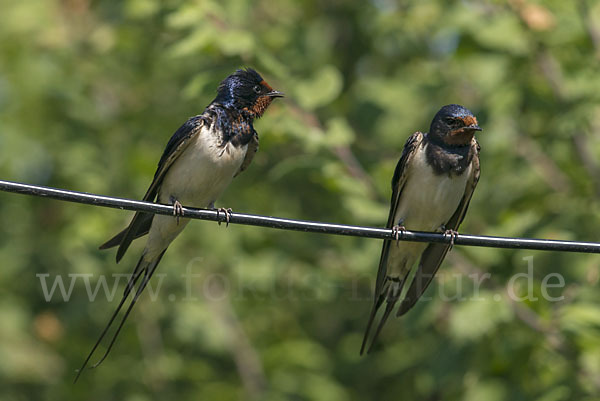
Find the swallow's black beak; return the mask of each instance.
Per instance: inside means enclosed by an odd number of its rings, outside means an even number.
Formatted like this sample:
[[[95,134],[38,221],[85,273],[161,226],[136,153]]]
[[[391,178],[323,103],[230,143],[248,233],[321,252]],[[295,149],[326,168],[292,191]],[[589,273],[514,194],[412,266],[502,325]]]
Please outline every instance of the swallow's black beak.
[[[476,131],[482,131],[482,128],[480,127],[476,124],[471,124],[473,125],[470,125],[466,127],[465,128],[469,130]]]
[[[273,90],[269,92],[265,95],[274,98],[280,97],[284,97],[285,96],[283,92],[278,91],[274,90]]]

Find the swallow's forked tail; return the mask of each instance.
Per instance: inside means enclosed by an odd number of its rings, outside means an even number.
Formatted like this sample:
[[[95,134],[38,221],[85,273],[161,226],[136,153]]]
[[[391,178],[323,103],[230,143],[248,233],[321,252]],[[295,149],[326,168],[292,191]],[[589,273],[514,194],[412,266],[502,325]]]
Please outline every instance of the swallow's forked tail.
[[[386,322],[390,314],[398,300],[402,291],[404,280],[400,280],[397,278],[393,278],[386,277],[382,290],[375,300],[370,314],[362,344],[361,346],[360,355],[363,355],[369,336],[369,334],[378,310],[385,299],[386,303],[386,307],[383,315],[371,340],[367,353],[370,353],[376,341],[378,336]]]
[[[124,315],[104,354],[98,362],[90,367],[95,368],[103,362],[110,352],[128,316],[156,269],[164,253],[164,250],[154,261],[145,261],[143,254],[138,263],[134,271],[125,288],[124,293],[119,304],[90,352],[81,367],[77,372],[74,382],[76,382],[89,362],[92,356],[98,347],[112,325],[138,280],[143,276],[139,286],[135,292],[133,298]]]
[[[101,245],[100,245],[99,249],[103,250],[118,246],[119,246],[116,259],[118,263],[133,240],[145,235],[149,232],[154,216],[154,214],[136,212],[130,224],[123,230]]]

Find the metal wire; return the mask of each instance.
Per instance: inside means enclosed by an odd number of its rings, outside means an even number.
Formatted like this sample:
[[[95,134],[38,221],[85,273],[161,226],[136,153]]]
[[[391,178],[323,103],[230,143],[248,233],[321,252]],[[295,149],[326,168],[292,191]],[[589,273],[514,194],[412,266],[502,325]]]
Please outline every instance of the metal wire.
[[[105,207],[167,215],[173,215],[173,206],[66,190],[47,187],[0,180],[0,190],[10,192]],[[230,216],[229,223],[317,233],[381,239],[395,239],[391,229],[345,225],[256,215],[234,212]],[[459,234],[453,245],[459,245],[504,248],[591,253],[600,253],[600,243],[583,242],[540,239],[482,236]],[[400,240],[419,242],[442,243],[450,243],[451,238],[440,233],[436,233],[413,231],[406,231],[400,234]],[[226,217],[224,213],[219,213],[215,210],[184,207],[183,211],[186,218],[226,222]]]

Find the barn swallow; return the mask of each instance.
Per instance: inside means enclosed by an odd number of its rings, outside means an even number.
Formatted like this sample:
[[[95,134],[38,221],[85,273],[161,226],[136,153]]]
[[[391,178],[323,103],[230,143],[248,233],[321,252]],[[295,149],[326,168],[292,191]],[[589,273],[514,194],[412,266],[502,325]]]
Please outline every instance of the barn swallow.
[[[144,197],[144,201],[172,204],[174,216],[156,215],[137,211],[129,226],[102,245],[99,249],[106,249],[119,245],[116,257],[118,263],[134,239],[148,234],[146,245],[127,285],[120,303],[77,374],[77,379],[111,326],[129,295],[133,293],[133,297],[104,355],[94,366],[99,365],[108,355],[128,315],[156,269],[168,246],[186,226],[190,219],[183,218],[182,204],[202,208],[214,208],[214,204],[235,176],[246,169],[251,162],[258,148],[258,135],[253,126],[254,120],[262,116],[275,97],[282,97],[283,93],[272,89],[254,69],[239,69],[222,81],[217,90],[217,95],[201,115],[191,117],[170,138],[160,160],[152,182]],[[134,286],[141,277],[139,287],[133,292]],[[227,219],[231,209],[219,209],[225,211]]]
[[[386,301],[385,310],[369,347],[370,351],[394,306],[399,299],[404,285],[415,262],[420,258],[415,276],[400,304],[396,316],[401,316],[411,309],[428,286],[458,234],[456,231],[463,220],[480,175],[479,158],[480,147],[474,136],[475,132],[481,130],[474,115],[466,108],[452,103],[441,108],[434,117],[428,133],[417,132],[408,138],[393,176],[391,205],[387,225],[396,235],[396,241],[384,240],[376,282],[374,301],[361,348],[361,355],[364,351],[375,316],[382,303]],[[431,231],[440,232],[450,236],[450,244],[398,241],[399,234],[408,228],[417,231]]]

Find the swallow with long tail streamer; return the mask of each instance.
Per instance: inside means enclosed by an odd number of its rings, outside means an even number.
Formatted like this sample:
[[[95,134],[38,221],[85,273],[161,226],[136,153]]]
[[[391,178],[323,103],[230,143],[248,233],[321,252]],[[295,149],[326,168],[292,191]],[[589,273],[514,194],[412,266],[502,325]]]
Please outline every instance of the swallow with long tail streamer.
[[[457,229],[463,220],[480,175],[479,158],[480,147],[474,136],[475,132],[481,131],[475,116],[463,106],[452,104],[441,108],[434,117],[428,133],[417,132],[408,138],[392,179],[392,194],[390,211],[387,226],[396,233],[396,241],[385,239],[380,259],[373,303],[360,353],[364,353],[375,317],[382,304],[386,303],[383,315],[371,340],[370,351],[387,319],[400,298],[403,287],[418,259],[416,272],[395,316],[401,316],[413,307],[430,283],[457,235]],[[418,231],[429,231],[440,232],[450,236],[450,244],[398,241],[399,234],[406,229]]]
[[[127,285],[120,303],[78,372],[75,381],[77,380],[118,315],[129,295],[133,296],[103,356],[93,367],[98,366],[108,355],[127,317],[155,271],[168,246],[186,226],[190,219],[184,219],[182,205],[204,208],[214,208],[214,203],[227,187],[235,176],[246,169],[251,162],[258,148],[258,135],[253,126],[254,120],[262,116],[275,97],[283,97],[282,93],[273,89],[254,69],[239,69],[222,81],[218,88],[216,97],[200,115],[188,119],[171,137],[160,160],[152,182],[142,200],[173,205],[173,216],[157,215],[140,212],[136,213],[128,227],[102,245],[100,250],[118,246],[116,258],[118,263],[134,239],[148,235],[146,245]],[[220,208],[228,219],[232,210]],[[139,280],[139,285],[133,289]]]

